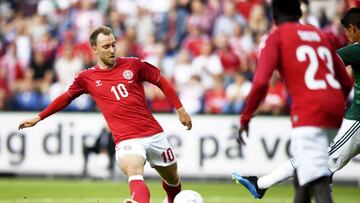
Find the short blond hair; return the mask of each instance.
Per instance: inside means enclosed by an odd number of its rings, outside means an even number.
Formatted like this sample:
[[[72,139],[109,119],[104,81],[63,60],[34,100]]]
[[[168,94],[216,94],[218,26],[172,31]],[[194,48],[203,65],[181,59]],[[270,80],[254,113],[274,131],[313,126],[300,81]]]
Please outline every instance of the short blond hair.
[[[91,33],[91,34],[89,38],[90,44],[92,46],[96,46],[97,44],[97,38],[99,34],[109,35],[113,35],[112,30],[110,27],[105,26],[101,26],[97,28]]]

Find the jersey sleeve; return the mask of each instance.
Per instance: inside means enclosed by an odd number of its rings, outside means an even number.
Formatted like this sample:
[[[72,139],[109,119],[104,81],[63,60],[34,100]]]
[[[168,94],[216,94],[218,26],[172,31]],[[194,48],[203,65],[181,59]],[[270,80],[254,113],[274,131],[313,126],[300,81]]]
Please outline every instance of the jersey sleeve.
[[[61,110],[71,103],[74,98],[70,97],[70,95],[66,93],[61,94],[63,95],[58,96],[55,100],[50,103],[48,107],[47,107],[42,111],[38,114],[41,120],[45,119],[47,117]]]
[[[82,73],[84,72],[81,72],[80,74],[76,76],[73,82],[68,89],[67,92],[70,97],[75,98],[81,95],[82,94],[87,92],[85,87],[86,87],[85,83],[83,81],[83,77]]]
[[[160,70],[156,67],[147,62],[142,61],[138,59],[135,61],[136,68],[137,68],[139,72],[139,76],[142,81],[146,81],[152,83],[152,84],[156,84],[160,81],[161,75]]]
[[[279,32],[273,32],[259,45],[261,49],[260,51],[258,63],[253,81],[253,84],[247,99],[243,113],[241,117],[241,125],[247,127],[249,122],[252,115],[256,110],[260,104],[261,101],[265,98],[268,88],[268,84],[273,72],[278,65],[280,53]]]
[[[174,89],[165,78],[161,76],[159,82],[155,85],[159,87],[166,96],[173,106],[177,109],[181,108],[182,106],[182,104],[177,95]]]
[[[335,49],[333,54],[334,66],[334,70],[336,79],[340,82],[344,97],[347,98],[347,97],[351,90],[353,85],[351,80],[346,70],[345,66],[343,62],[340,58],[335,52]]]

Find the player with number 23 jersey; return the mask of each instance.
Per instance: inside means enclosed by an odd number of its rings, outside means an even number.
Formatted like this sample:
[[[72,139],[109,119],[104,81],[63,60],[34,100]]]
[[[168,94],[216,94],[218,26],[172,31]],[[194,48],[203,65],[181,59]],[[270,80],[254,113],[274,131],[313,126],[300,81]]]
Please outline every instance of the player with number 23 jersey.
[[[304,25],[297,23],[289,22],[281,25],[274,29],[266,38],[261,45],[259,62],[254,80],[254,87],[249,96],[246,107],[243,112],[242,119],[242,125],[247,123],[259,104],[261,99],[265,96],[267,90],[267,86],[258,86],[259,82],[269,80],[274,70],[278,70],[284,81],[291,98],[291,120],[294,127],[301,126],[315,126],[327,128],[338,128],[341,124],[345,106],[345,102],[347,95],[351,88],[352,84],[346,72],[342,61],[336,54],[335,50],[332,46],[330,41],[326,35],[320,32],[315,28],[309,25]]]

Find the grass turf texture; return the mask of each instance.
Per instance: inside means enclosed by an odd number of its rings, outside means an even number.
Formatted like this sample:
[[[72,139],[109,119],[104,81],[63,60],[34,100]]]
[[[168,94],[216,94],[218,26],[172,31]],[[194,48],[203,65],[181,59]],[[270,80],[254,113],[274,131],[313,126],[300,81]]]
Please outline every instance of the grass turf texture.
[[[129,197],[128,187],[126,182],[104,181],[67,180],[31,179],[0,179],[0,202],[3,203],[116,203],[122,203],[124,199]],[[191,182],[185,181],[183,184],[183,189],[190,189],[199,192],[204,198],[206,203],[255,203],[263,202],[290,203],[293,199],[293,190],[292,185],[285,184],[274,187],[267,191],[267,192],[262,200],[255,200],[243,187],[232,182]],[[360,187],[340,186],[335,184],[333,195],[335,202],[350,203],[360,203]],[[165,196],[165,193],[162,188],[160,181],[147,181],[151,194],[151,203],[161,203]]]

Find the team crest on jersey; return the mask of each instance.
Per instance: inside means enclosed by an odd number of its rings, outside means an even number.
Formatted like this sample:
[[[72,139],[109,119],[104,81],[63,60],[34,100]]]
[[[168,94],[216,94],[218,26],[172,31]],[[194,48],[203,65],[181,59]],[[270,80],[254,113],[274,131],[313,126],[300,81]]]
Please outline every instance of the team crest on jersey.
[[[130,70],[125,70],[123,73],[123,77],[128,80],[131,80],[133,77],[133,72]]]

